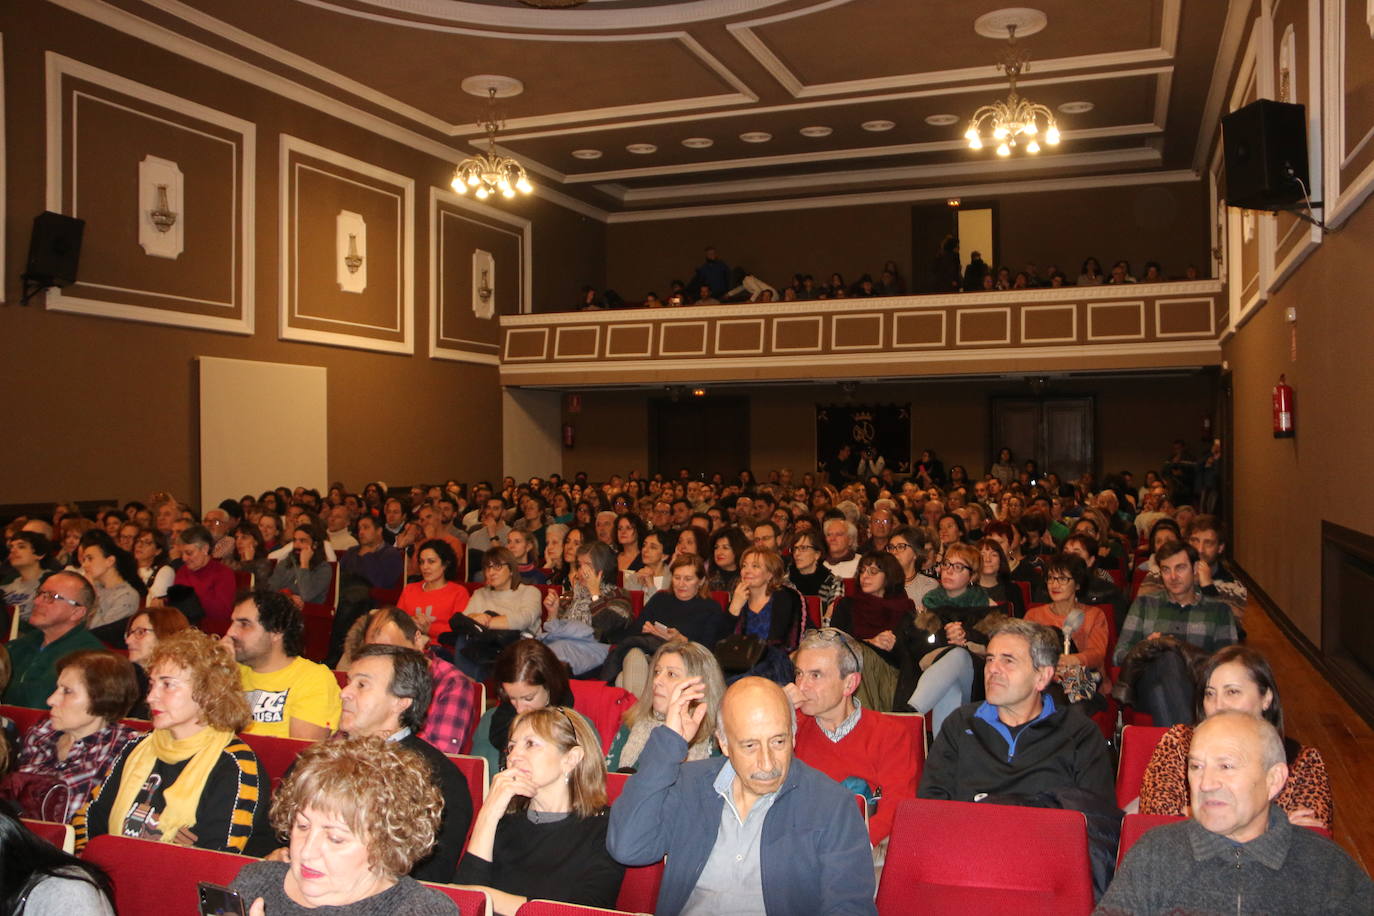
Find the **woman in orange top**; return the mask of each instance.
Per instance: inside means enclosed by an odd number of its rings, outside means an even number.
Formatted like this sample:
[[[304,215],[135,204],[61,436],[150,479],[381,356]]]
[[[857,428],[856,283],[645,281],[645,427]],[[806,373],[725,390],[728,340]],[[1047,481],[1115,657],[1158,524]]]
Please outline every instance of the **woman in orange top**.
[[[418,625],[427,632],[432,640],[436,640],[440,634],[448,632],[450,618],[463,611],[467,604],[470,593],[458,582],[459,572],[457,557],[451,546],[443,540],[431,539],[421,544],[417,555],[421,581],[408,584],[403,590],[397,606],[415,618]]]
[[[1065,649],[1058,662],[1056,677],[1071,702],[1089,702],[1084,711],[1090,714],[1106,704],[1102,698],[1111,688],[1106,673],[1106,657],[1109,635],[1108,623],[1100,608],[1079,603],[1076,596],[1090,574],[1082,558],[1069,554],[1060,554],[1046,561],[1046,584],[1052,603],[1031,608],[1025,614],[1025,619],[1054,628],[1064,633]]]

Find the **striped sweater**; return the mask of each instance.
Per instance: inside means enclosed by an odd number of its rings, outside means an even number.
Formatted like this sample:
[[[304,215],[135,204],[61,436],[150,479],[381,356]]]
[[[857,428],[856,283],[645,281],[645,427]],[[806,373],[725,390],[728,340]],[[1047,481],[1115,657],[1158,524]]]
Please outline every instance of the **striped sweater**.
[[[212,771],[198,803],[195,822],[190,831],[196,835],[195,847],[234,853],[261,855],[273,848],[273,837],[268,821],[269,785],[252,750],[240,740],[236,739],[225,747]],[[139,745],[135,742],[129,745],[93,791],[90,802],[72,819],[78,851],[92,837],[107,834],[111,812],[129,753]],[[173,784],[187,764],[183,761],[175,764],[157,763],[152,771],[161,777],[163,787]],[[151,806],[154,812],[160,811],[164,805],[162,789],[153,792]]]

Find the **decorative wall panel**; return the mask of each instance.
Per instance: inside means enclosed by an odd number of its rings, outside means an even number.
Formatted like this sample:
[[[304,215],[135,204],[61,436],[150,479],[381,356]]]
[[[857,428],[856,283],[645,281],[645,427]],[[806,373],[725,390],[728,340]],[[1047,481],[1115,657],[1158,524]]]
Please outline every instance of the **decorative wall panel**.
[[[397,353],[413,353],[414,182],[409,178],[327,148],[283,134],[280,147],[280,268],[279,335],[284,339]],[[347,234],[359,235],[366,252],[357,272],[349,272],[344,260],[349,257]]]
[[[47,208],[86,221],[78,282],[46,294],[48,309],[236,333],[253,332],[255,129],[253,123],[50,52],[46,56]],[[156,230],[151,213],[163,209],[158,221],[170,224],[165,234]]]
[[[439,187],[429,188],[430,263],[429,352],[431,357],[495,365],[500,348],[500,317],[530,311],[532,264],[532,229],[530,221]],[[482,298],[482,290],[490,290],[486,300]]]

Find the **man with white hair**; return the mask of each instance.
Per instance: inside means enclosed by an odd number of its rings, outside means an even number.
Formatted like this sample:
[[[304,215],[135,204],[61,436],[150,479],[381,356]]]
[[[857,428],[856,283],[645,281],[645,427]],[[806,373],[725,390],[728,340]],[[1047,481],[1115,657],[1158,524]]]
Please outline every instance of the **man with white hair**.
[[[845,518],[832,517],[826,519],[823,526],[823,535],[826,543],[827,555],[824,566],[840,579],[855,578],[859,559],[856,550],[858,535],[856,526]]]
[[[1276,913],[1365,914],[1374,912],[1374,882],[1338,845],[1308,829],[1294,826],[1274,802],[1289,776],[1282,739],[1272,724],[1257,716],[1237,710],[1217,712],[1196,728],[1188,753],[1188,777],[1192,803],[1192,819],[1152,829],[1130,850],[1094,914],[1181,913]]]

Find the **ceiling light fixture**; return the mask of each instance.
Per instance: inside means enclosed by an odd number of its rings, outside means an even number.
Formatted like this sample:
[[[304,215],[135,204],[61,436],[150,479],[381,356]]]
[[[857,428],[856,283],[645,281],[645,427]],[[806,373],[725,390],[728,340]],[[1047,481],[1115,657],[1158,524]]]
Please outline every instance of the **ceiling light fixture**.
[[[456,193],[465,194],[470,188],[480,201],[496,193],[507,198],[515,197],[517,191],[528,195],[533,189],[522,166],[517,160],[497,153],[495,141],[497,132],[505,124],[497,116],[498,85],[494,82],[487,87],[489,103],[486,119],[476,123],[485,129],[487,136],[487,151],[468,158],[458,164],[450,185]]]
[[[559,9],[576,7],[584,4],[588,0],[521,0],[525,5],[541,9]]]
[[[1030,51],[1016,44],[1016,23],[1008,23],[1008,45],[1002,61],[996,66],[1008,76],[1010,91],[1006,100],[982,106],[975,112],[964,135],[970,149],[979,150],[987,143],[995,142],[997,156],[1006,157],[1023,142],[1025,151],[1032,154],[1039,152],[1041,148],[1038,138],[1042,137],[1047,145],[1054,146],[1060,142],[1060,134],[1053,113],[1047,106],[1031,102],[1017,94],[1017,77],[1026,69],[1030,56]]]

